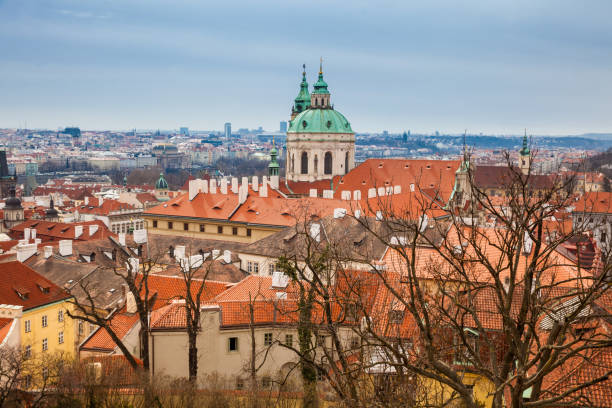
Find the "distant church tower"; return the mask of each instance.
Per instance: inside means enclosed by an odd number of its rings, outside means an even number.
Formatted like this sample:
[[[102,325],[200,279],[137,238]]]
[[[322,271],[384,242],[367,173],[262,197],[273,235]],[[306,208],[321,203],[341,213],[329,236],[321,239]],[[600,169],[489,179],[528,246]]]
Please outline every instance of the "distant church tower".
[[[286,179],[290,181],[313,181],[332,178],[338,175],[343,175],[354,168],[355,152],[355,135],[347,119],[331,105],[330,96],[327,83],[323,80],[322,63],[317,81],[314,85],[314,90],[310,96],[309,104],[302,103],[304,95],[308,95],[308,86],[306,82],[304,72],[299,95],[292,111],[292,116],[287,133]],[[303,110],[298,113],[298,105]]]
[[[24,222],[24,210],[21,204],[21,200],[16,197],[16,191],[13,186],[10,191],[10,197],[5,201],[4,214],[4,225],[7,230],[20,223]]]
[[[305,64],[303,64],[303,73],[302,80],[300,84],[300,90],[297,97],[295,98],[291,113],[291,121],[299,114],[310,107],[310,96],[308,88],[308,84],[306,80]]]
[[[523,139],[523,143],[522,147],[519,152],[519,167],[522,173],[526,176],[529,172],[531,163],[531,159],[530,150],[528,146],[528,142],[526,133],[526,129]]]

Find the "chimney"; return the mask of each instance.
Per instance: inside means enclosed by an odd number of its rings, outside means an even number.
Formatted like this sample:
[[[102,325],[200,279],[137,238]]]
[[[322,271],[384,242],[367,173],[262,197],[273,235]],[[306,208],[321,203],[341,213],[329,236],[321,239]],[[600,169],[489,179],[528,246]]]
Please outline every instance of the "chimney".
[[[385,195],[385,188],[383,187],[379,187],[377,191],[378,192],[378,196],[381,197]]]
[[[222,178],[220,181],[220,190],[221,194],[227,194],[228,190],[228,181],[226,178]]]
[[[97,204],[101,207],[104,201],[103,197],[101,196],[97,199],[99,200],[99,204]]]
[[[238,192],[238,180],[236,177],[232,177],[231,182],[231,191],[235,194],[239,193]]]
[[[289,280],[288,276],[281,272],[274,272],[272,276],[272,288],[275,289],[285,289],[288,285]]]
[[[31,229],[30,234],[31,239],[35,241],[36,241],[37,230],[35,229]]]
[[[253,176],[252,179],[252,187],[253,191],[257,192],[259,189],[259,181],[258,176]]]
[[[98,230],[99,226],[96,224],[92,224],[94,225],[89,225],[89,235],[90,237],[94,235]]]
[[[137,306],[135,301],[134,294],[130,291],[128,290],[126,294],[126,312],[132,314],[136,313],[137,311]]]
[[[239,190],[239,204],[243,204],[246,201],[248,193],[248,184],[242,184]]]
[[[83,226],[81,225],[76,225],[74,229],[75,234],[74,238],[76,239],[80,237],[83,233]]]
[[[89,205],[89,196],[86,196],[84,199],[84,204],[85,206]]]
[[[242,177],[241,182],[241,187],[246,186],[246,187],[248,191],[248,177]]]
[[[211,194],[216,194],[217,192],[217,180],[213,178],[213,179],[210,180],[210,188],[209,190]]]
[[[347,210],[344,208],[335,208],[333,214],[334,218],[339,219],[344,218],[344,217],[346,214]]]
[[[395,185],[393,188],[393,194],[401,194],[401,185]]]
[[[323,190],[323,198],[329,199],[333,199],[333,190]]]
[[[130,257],[126,263],[126,266],[127,270],[133,273],[135,273],[139,271],[139,260],[138,258]]]
[[[360,200],[361,200],[361,190],[354,190],[353,193],[353,200],[357,201]]]
[[[44,249],[44,258],[47,259],[52,256],[53,252],[53,250],[52,246],[45,246]]]
[[[354,216],[357,219],[359,219],[361,215],[361,210],[357,209],[356,211],[355,209]]]
[[[369,188],[368,191],[368,199],[376,197],[376,188]]]
[[[343,191],[342,190],[341,195],[342,200],[351,200],[351,191]]]
[[[413,183],[411,183],[409,187],[411,192],[414,192],[415,190],[415,184]]]
[[[220,256],[220,250],[216,249],[213,249],[212,252],[212,259],[215,260]]]
[[[180,259],[181,259],[185,257],[185,246],[183,245],[177,245],[175,249],[174,250],[174,257]]]
[[[276,190],[279,188],[279,176],[277,175],[271,175],[270,178],[271,187]]]
[[[261,188],[259,192],[260,197],[268,197],[268,181],[266,176],[264,176],[263,175]]]
[[[376,210],[376,220],[378,221],[382,221],[383,219],[382,211],[378,210],[377,212]]]
[[[22,262],[23,262],[29,258],[37,252],[37,245],[38,244],[35,243],[31,244],[21,244],[17,245],[16,249],[17,255],[16,254],[17,259],[17,261]]]
[[[231,262],[231,251],[229,250],[224,250],[223,255],[223,259],[226,264],[230,264]]]
[[[309,197],[316,198],[318,195],[317,189],[310,189],[309,192]]]
[[[30,238],[30,228],[24,228],[24,237],[23,239],[27,242],[29,242]]]
[[[68,256],[72,255],[72,240],[60,240],[59,243],[59,254],[62,256]]]
[[[320,242],[320,233],[321,225],[317,223],[312,223],[310,226],[310,237],[316,241],[316,242]]]
[[[146,243],[147,241],[147,230],[145,229],[138,229],[140,230],[135,230],[133,236],[134,241],[139,244]]]
[[[118,235],[118,239],[121,246],[126,246],[126,234],[124,233],[119,233]]]
[[[193,200],[193,199],[199,192],[199,188],[198,190],[199,184],[199,180],[195,179],[197,180],[191,180],[189,181],[188,190],[188,194],[189,200]]]

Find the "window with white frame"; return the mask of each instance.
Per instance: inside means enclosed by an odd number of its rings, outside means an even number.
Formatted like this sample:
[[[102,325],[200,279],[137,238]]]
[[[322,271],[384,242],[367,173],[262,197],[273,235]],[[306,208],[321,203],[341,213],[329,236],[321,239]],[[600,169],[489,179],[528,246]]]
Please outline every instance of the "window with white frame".
[[[31,332],[31,322],[30,320],[26,320],[24,324],[25,332],[27,333]]]
[[[47,351],[48,349],[48,342],[47,338],[44,338],[42,341],[42,351]]]
[[[58,313],[58,322],[63,322],[64,320],[64,312],[63,310],[59,310]]]
[[[64,335],[63,331],[60,331],[58,334],[58,344],[63,344],[64,342]]]
[[[48,316],[44,315],[42,317],[42,327],[46,327],[48,326],[48,322],[47,317]]]

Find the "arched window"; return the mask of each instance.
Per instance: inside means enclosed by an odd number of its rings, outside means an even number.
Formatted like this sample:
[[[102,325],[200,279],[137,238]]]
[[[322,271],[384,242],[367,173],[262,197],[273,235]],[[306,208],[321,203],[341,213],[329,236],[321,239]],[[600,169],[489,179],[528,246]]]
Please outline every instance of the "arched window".
[[[303,152],[301,156],[301,174],[308,174],[308,156],[307,152]]]
[[[318,174],[318,155],[315,155],[314,160],[314,173],[315,175]]]
[[[349,152],[346,152],[345,159],[344,173],[347,174],[349,170]]]
[[[326,174],[327,175],[332,174],[332,153],[330,152],[326,152],[324,158],[324,174]]]
[[[294,154],[292,154],[291,158],[291,162],[290,167],[292,174],[294,171]]]

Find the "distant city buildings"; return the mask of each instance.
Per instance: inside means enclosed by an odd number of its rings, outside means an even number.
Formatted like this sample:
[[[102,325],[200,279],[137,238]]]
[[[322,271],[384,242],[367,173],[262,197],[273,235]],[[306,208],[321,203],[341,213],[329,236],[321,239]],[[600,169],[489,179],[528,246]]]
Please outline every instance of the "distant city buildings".
[[[287,131],[287,122],[285,121],[281,121],[280,124],[280,128],[279,126],[280,133],[286,133]]]
[[[231,137],[231,124],[230,122],[226,122],[224,126],[224,135],[227,140],[229,140]]]

